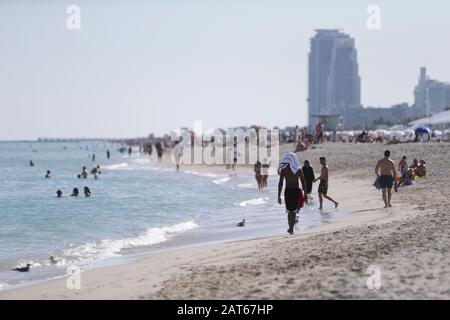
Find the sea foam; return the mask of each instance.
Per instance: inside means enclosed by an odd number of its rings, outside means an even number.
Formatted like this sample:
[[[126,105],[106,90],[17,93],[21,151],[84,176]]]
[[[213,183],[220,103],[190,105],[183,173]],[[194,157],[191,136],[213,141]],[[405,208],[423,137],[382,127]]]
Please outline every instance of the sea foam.
[[[129,169],[128,163],[124,163],[126,162],[117,164],[110,165],[106,165],[102,166],[102,169],[109,170],[125,170]]]
[[[136,237],[131,238],[114,240],[110,239],[105,239],[91,242],[72,248],[67,249],[63,251],[66,256],[79,260],[87,262],[118,256],[123,249],[128,249],[138,247],[150,246],[159,243],[164,242],[175,236],[187,231],[199,227],[193,220],[173,225],[156,228],[150,228]]]
[[[247,200],[241,201],[240,203],[236,203],[235,206],[245,207],[251,205],[259,205],[266,204],[269,199],[268,197],[263,197],[265,198],[259,198]]]
[[[1,291],[8,288],[9,286],[7,283],[3,282],[0,281],[0,291]]]

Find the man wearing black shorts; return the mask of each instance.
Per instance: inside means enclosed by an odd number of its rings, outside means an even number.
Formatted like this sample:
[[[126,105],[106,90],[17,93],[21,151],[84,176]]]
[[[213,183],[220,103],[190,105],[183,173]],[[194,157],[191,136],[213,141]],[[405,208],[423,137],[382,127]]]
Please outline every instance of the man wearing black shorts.
[[[299,186],[299,180],[300,180],[304,191],[306,188],[306,184],[303,173],[296,154],[294,153],[288,153],[280,163],[278,168],[278,172],[280,176],[278,187],[278,203],[281,204],[281,194],[284,181],[286,181],[286,186],[284,194],[286,210],[288,213],[288,222],[289,228],[287,232],[292,235],[294,232],[294,227],[297,214],[300,208],[300,200],[302,191]],[[305,191],[304,196],[304,200],[307,201],[307,194]]]
[[[379,179],[380,187],[382,190],[382,196],[385,206],[385,208],[392,207],[391,203],[392,191],[392,186],[393,188],[395,178],[397,175],[394,161],[390,159],[390,151],[386,150],[384,154],[384,159],[379,160],[375,168],[375,173]]]
[[[323,198],[325,198],[329,200],[334,203],[335,207],[336,208],[337,208],[339,203],[337,202],[327,195],[328,187],[328,168],[325,157],[321,157],[320,160],[320,164],[322,165],[321,174],[314,182],[320,180],[318,191],[320,205],[319,209],[322,210],[323,208]]]

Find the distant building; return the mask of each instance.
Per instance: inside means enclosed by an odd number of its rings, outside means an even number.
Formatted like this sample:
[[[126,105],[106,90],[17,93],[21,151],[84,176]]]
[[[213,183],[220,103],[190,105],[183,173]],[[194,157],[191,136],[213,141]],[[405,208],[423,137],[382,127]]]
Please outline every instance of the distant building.
[[[353,109],[347,109],[342,112],[342,129],[346,130],[351,129],[371,129],[375,128],[379,125],[386,125],[391,126],[399,124],[405,124],[415,118],[417,113],[415,108],[410,106],[406,103],[401,103],[388,108],[384,108],[378,107],[379,108],[372,107]]]
[[[314,128],[321,116],[339,113],[349,109],[361,108],[360,95],[360,79],[357,58],[357,52],[355,48],[355,41],[350,36],[335,29],[318,29],[315,36],[311,38],[309,58],[309,95],[308,99],[309,121],[309,127]]]
[[[420,116],[437,113],[443,111],[446,107],[450,106],[450,84],[431,79],[427,76],[425,67],[421,67],[420,72],[419,81],[414,91],[415,105],[418,110]]]

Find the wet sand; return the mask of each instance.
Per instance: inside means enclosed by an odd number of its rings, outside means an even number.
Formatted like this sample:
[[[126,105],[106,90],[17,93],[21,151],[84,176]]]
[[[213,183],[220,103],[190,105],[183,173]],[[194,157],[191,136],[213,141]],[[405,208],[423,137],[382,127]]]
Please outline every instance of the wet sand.
[[[249,299],[434,299],[450,299],[450,235],[449,231],[450,184],[450,144],[440,143],[395,145],[326,144],[299,154],[300,160],[309,159],[318,173],[318,157],[327,156],[330,169],[330,183],[329,194],[340,202],[340,209],[352,213],[337,223],[319,226],[302,234],[195,247],[146,255],[137,262],[126,265],[91,270],[82,273],[81,290],[68,290],[64,279],[13,290],[0,292],[0,299]],[[393,158],[397,163],[403,154],[408,156],[408,164],[414,157],[426,159],[428,167],[428,177],[420,180],[417,185],[400,189],[393,197],[393,208],[384,209],[380,192],[373,188],[374,173],[373,167],[386,148],[391,150]],[[369,289],[367,285],[369,267],[380,271],[381,289]],[[294,145],[283,145],[281,151],[286,152],[294,149]],[[238,167],[237,172],[252,172],[251,168]],[[268,183],[276,183],[277,177],[271,176]],[[211,167],[194,169],[211,171]],[[231,172],[220,168],[220,172]]]

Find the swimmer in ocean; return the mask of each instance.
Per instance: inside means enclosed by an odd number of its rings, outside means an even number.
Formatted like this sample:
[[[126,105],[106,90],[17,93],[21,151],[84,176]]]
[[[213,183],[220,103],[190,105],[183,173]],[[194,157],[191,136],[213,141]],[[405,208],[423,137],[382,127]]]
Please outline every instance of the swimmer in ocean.
[[[79,193],[79,192],[78,188],[74,188],[72,193],[71,196],[74,197],[78,197]]]
[[[91,192],[89,188],[86,186],[85,185],[84,190],[85,197],[89,197],[91,196]]]

